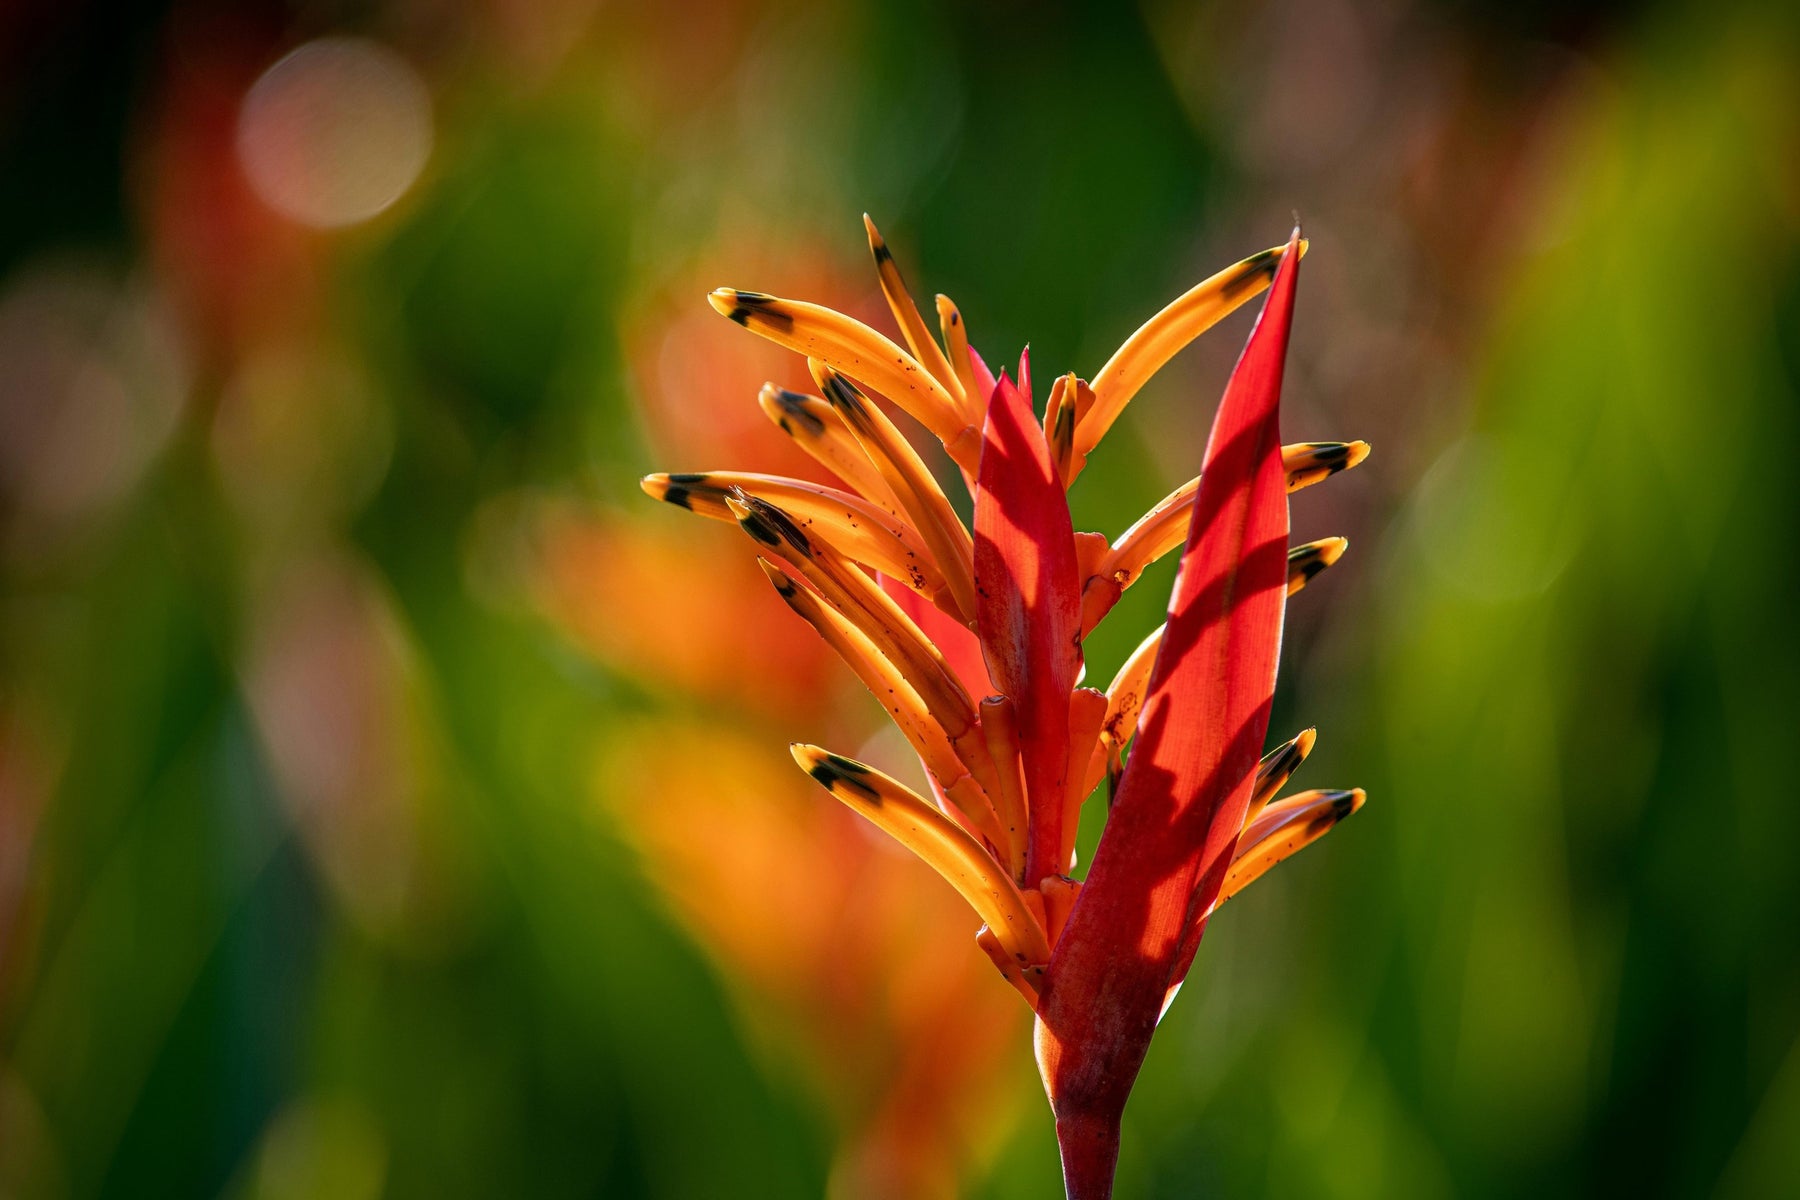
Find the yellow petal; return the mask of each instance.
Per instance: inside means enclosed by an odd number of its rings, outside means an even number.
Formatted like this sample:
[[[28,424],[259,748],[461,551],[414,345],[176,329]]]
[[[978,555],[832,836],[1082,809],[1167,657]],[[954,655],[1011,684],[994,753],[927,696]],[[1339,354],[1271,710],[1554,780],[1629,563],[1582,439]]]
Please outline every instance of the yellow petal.
[[[1005,845],[1005,837],[992,805],[956,752],[946,734],[900,671],[854,624],[767,559],[757,560],[784,601],[834,649],[881,704],[926,767],[972,825],[996,847]]]
[[[1145,699],[1148,683],[1166,626],[1159,626],[1138,645],[1107,688],[1107,708],[1102,731],[1121,746],[1132,737]]]
[[[1072,372],[1056,378],[1045,408],[1044,431],[1051,458],[1065,487],[1072,478],[1072,463],[1077,415],[1084,405],[1091,405],[1091,388]]]
[[[1018,990],[1034,1013],[1039,1003],[1040,991],[1045,972],[1043,966],[1022,966],[1005,948],[989,926],[984,924],[977,932],[976,943],[992,960],[1004,979]]]
[[[1051,876],[1041,881],[1039,887],[1045,911],[1045,927],[1052,949],[1059,939],[1081,890],[1083,883],[1064,876]]]
[[[1372,447],[1366,441],[1357,440],[1349,442],[1322,442],[1289,444],[1283,447],[1284,468],[1287,472],[1287,488],[1290,493],[1300,490],[1342,471],[1352,469],[1366,459]]]
[[[766,382],[759,395],[759,405],[765,414],[807,453],[865,499],[898,518],[902,512],[900,506],[858,442],[827,402],[820,398],[784,389]]]
[[[1342,537],[1332,537],[1311,542],[1289,549],[1287,566],[1287,593],[1290,597],[1304,588],[1312,579],[1339,560],[1348,549],[1348,540]]]
[[[1255,776],[1252,795],[1243,824],[1246,829],[1261,813],[1309,755],[1316,742],[1316,729],[1309,728],[1264,756],[1259,765]]]
[[[1046,936],[1008,872],[969,835],[911,789],[868,766],[809,745],[797,744],[790,747],[797,764],[831,793],[915,853],[945,879],[968,901],[1011,957],[1022,966],[1043,964],[1050,956]]]
[[[984,421],[988,396],[980,395],[969,354],[969,346],[966,328],[956,305],[946,295],[938,294],[935,301],[948,358],[967,401],[967,412],[972,424],[979,430]]]
[[[896,427],[849,379],[818,360],[808,360],[827,398],[895,495],[927,547],[965,624],[972,624],[976,610],[972,538],[927,467]]]
[[[967,425],[953,396],[917,360],[886,337],[858,321],[818,305],[723,287],[708,295],[715,310],[763,337],[811,358],[818,358],[890,399],[948,445],[956,440]]]
[[[833,607],[855,625],[903,675],[953,742],[975,727],[974,705],[940,652],[873,579],[826,543],[811,540],[781,508],[738,491],[727,496],[727,503],[747,535],[794,567]]]
[[[1116,541],[1094,574],[1117,581],[1122,588],[1130,586],[1148,566],[1186,542],[1200,479],[1195,476],[1156,504]],[[1359,463],[1368,455],[1367,442],[1342,443],[1299,443],[1283,446],[1282,453],[1290,494]]]
[[[1242,890],[1279,862],[1320,838],[1339,822],[1362,806],[1366,796],[1360,788],[1348,791],[1310,791],[1270,805],[1245,831],[1215,905],[1222,903]]]
[[[753,473],[725,471],[675,474],[658,473],[644,477],[640,484],[647,495],[717,520],[737,522],[725,499],[733,487],[777,506],[787,512],[810,537],[828,542],[845,556],[896,579],[931,599],[946,590],[944,580],[915,530],[864,499],[842,490],[801,480]]]
[[[970,418],[963,387],[952,370],[948,360],[928,330],[886,244],[869,215],[863,217],[871,253],[875,263],[883,293],[913,355],[944,387],[954,400],[966,424]]]
[[[1059,860],[1068,865],[1063,869],[1071,869],[1082,804],[1098,782],[1090,780],[1090,766],[1099,747],[1101,731],[1109,708],[1108,696],[1096,689],[1078,686],[1071,695],[1069,726],[1069,755],[1065,778],[1064,806],[1062,819],[1063,845]]]
[[[1128,338],[1092,381],[1096,401],[1076,430],[1074,471],[1078,474],[1085,460],[1143,384],[1185,346],[1232,311],[1267,288],[1284,253],[1285,245],[1258,253],[1208,278],[1165,307]],[[1309,244],[1302,239],[1299,250],[1304,257]]]

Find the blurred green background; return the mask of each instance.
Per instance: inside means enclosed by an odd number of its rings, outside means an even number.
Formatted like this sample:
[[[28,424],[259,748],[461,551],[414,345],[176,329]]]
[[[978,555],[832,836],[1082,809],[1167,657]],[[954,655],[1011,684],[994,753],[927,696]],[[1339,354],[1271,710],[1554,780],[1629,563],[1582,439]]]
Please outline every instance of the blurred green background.
[[[0,1196],[1048,1197],[1059,1175],[1021,1007],[971,944],[973,921],[926,871],[878,846],[784,762],[792,738],[881,754],[879,712],[766,595],[737,536],[641,498],[642,471],[792,464],[752,401],[763,379],[803,376],[705,308],[705,289],[739,285],[880,315],[857,215],[873,212],[919,295],[952,294],[991,361],[1031,344],[1039,375],[1096,369],[1127,332],[1194,280],[1284,237],[1296,210],[1310,233],[1283,425],[1289,439],[1369,438],[1369,464],[1294,501],[1296,537],[1349,534],[1352,553],[1292,605],[1273,736],[1321,727],[1305,786],[1366,786],[1365,812],[1226,909],[1156,1042],[1126,1121],[1120,1196],[1800,1196],[1800,804],[1778,765],[1800,739],[1800,484],[1786,456],[1800,441],[1800,21],[1785,4],[1311,0],[1073,7],[548,0],[190,3],[13,0],[0,27]],[[1181,357],[1139,398],[1073,493],[1078,525],[1114,534],[1197,466],[1212,405],[1249,326],[1241,313]],[[1107,679],[1164,604],[1168,563],[1091,640],[1091,674]]]

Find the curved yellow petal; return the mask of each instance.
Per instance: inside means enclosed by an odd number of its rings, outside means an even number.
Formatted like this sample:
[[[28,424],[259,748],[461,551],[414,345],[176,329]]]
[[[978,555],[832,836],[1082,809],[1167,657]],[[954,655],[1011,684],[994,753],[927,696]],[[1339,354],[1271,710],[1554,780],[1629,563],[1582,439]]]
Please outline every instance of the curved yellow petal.
[[[1372,447],[1367,441],[1357,440],[1348,442],[1317,442],[1288,444],[1283,447],[1284,466],[1288,473],[1287,484],[1290,494],[1323,480],[1337,473],[1354,468],[1368,457]]]
[[[1259,764],[1254,782],[1252,797],[1246,811],[1244,826],[1246,831],[1310,754],[1316,742],[1316,729],[1309,728],[1266,754]]]
[[[1130,740],[1145,699],[1149,679],[1166,626],[1159,626],[1140,643],[1117,673],[1107,690],[1107,709],[1101,732],[1121,745]]]
[[[764,385],[758,396],[759,405],[767,417],[794,440],[804,451],[864,498],[896,517],[903,515],[898,502],[854,436],[823,398],[784,389],[771,382]]]
[[[892,254],[869,215],[863,217],[871,254],[875,262],[882,291],[913,355],[944,387],[956,403],[966,423],[970,418],[964,390],[944,353],[928,330],[893,258]]]
[[[855,320],[821,305],[721,287],[708,295],[715,310],[765,338],[808,357],[820,359],[893,401],[948,445],[954,443],[967,425],[953,396],[915,358],[880,333]]]
[[[790,747],[797,764],[836,797],[904,845],[935,870],[969,902],[1008,954],[1021,965],[1037,965],[1049,960],[1047,936],[1008,872],[962,829],[915,792],[875,769],[814,746],[797,743]]]
[[[1078,686],[1071,695],[1070,705],[1068,765],[1066,770],[1061,849],[1057,860],[1065,871],[1071,869],[1079,826],[1081,806],[1099,782],[1091,773],[1092,762],[1102,752],[1102,732],[1109,705],[1108,697],[1097,689]]]
[[[1287,593],[1290,597],[1300,591],[1314,578],[1341,558],[1348,548],[1348,539],[1341,537],[1332,537],[1307,543],[1291,548],[1288,553]]]
[[[1278,863],[1323,836],[1340,821],[1361,807],[1366,797],[1361,788],[1347,791],[1309,791],[1271,805],[1245,830],[1214,907],[1238,893]]]
[[[1007,844],[993,805],[958,755],[944,731],[900,671],[853,623],[768,560],[758,557],[758,561],[778,593],[795,613],[808,622],[845,662],[886,711],[920,759],[970,823],[997,848]]]
[[[978,931],[976,937],[978,947],[989,957],[1006,981],[1019,991],[1029,1007],[1035,1012],[1040,998],[1040,989],[1045,972],[1043,965],[1022,966],[1005,948],[989,926],[984,924]]]
[[[942,294],[937,294],[935,301],[948,358],[967,401],[967,413],[978,430],[984,419],[989,396],[980,395],[969,354],[969,345],[966,328],[958,308],[950,298]]]
[[[1121,588],[1129,587],[1149,565],[1185,543],[1200,479],[1195,477],[1170,493],[1121,535],[1102,559],[1094,574],[1117,581]],[[1358,464],[1368,456],[1368,443],[1359,442],[1297,443],[1283,446],[1282,453],[1290,494]]]
[[[844,375],[817,359],[808,362],[832,407],[859,442],[912,521],[941,574],[965,624],[971,623],[976,609],[972,537],[924,462],[891,421]]]
[[[831,543],[842,555],[890,576],[926,596],[934,598],[945,590],[945,582],[916,530],[853,493],[807,481],[747,472],[712,472],[647,475],[640,482],[648,495],[718,521],[737,522],[726,500],[733,487],[784,509],[808,535]]]
[[[811,540],[783,509],[741,492],[729,493],[726,501],[745,533],[796,569],[836,609],[852,622],[898,669],[954,743],[975,726],[974,704],[939,650],[866,572],[861,570],[825,542]]]
[[[1160,311],[1129,337],[1093,379],[1094,404],[1076,429],[1074,473],[1078,474],[1088,456],[1145,382],[1191,341],[1269,286],[1286,248],[1279,245],[1252,256],[1204,280]],[[1309,247],[1304,238],[1298,243],[1302,258]]]

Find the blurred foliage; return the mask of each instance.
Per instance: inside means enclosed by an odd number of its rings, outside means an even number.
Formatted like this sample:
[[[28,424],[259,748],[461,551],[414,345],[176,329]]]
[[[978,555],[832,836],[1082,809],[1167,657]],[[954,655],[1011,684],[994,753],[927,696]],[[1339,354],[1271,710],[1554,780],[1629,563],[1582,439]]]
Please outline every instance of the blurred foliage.
[[[1055,1195],[1056,1155],[1018,1004],[971,944],[972,921],[926,872],[882,851],[783,762],[789,739],[865,748],[880,716],[771,601],[734,536],[641,499],[641,471],[791,462],[751,402],[761,380],[795,375],[703,307],[706,287],[739,284],[876,314],[855,214],[874,211],[918,293],[953,294],[987,356],[1092,373],[1125,333],[1188,282],[1280,238],[1296,205],[1313,235],[1289,382],[1288,435],[1372,439],[1370,464],[1295,500],[1296,537],[1348,532],[1354,552],[1293,604],[1274,734],[1321,727],[1306,786],[1366,786],[1364,813],[1226,909],[1156,1043],[1127,1118],[1120,1196],[1800,1195],[1800,812],[1768,769],[1800,727],[1792,443],[1800,439],[1800,30],[1779,5],[1414,5],[858,6],[692,3],[642,11],[562,0],[544,5],[19,4],[0,14],[0,1079],[0,1196]],[[302,229],[247,184],[236,160],[242,95],[287,50],[327,34],[370,38],[396,49],[432,94],[435,136],[425,174],[373,221]],[[1142,396],[1074,494],[1078,524],[1115,533],[1192,470],[1248,314],[1213,332]],[[1170,579],[1164,563],[1090,642],[1091,674],[1104,680],[1155,621]]]

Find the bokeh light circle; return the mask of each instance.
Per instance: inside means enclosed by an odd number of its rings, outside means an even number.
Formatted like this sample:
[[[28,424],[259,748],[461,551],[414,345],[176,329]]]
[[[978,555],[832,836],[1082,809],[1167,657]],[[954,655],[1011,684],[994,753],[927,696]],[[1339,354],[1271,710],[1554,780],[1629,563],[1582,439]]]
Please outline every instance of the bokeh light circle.
[[[272,65],[245,94],[237,127],[237,151],[248,181],[261,199],[293,220],[323,229],[365,221],[388,208],[416,182],[430,154],[433,137],[430,97],[417,71],[392,50],[365,38],[333,37],[307,42]]]

